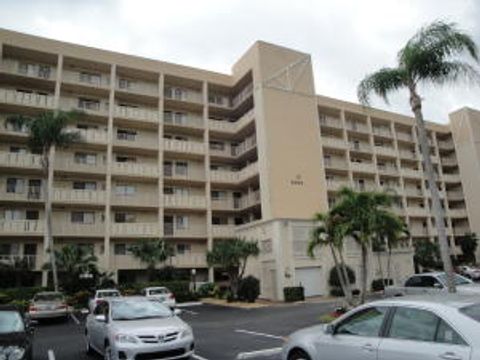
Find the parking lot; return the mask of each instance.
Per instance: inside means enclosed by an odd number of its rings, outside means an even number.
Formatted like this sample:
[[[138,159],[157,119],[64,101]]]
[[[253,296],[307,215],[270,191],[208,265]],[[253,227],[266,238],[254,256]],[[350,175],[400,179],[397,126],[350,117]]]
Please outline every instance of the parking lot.
[[[278,351],[282,344],[282,337],[286,336],[297,329],[317,324],[321,315],[335,309],[335,303],[300,303],[302,304],[283,305],[253,309],[241,309],[210,305],[202,305],[182,308],[183,312],[181,317],[193,327],[196,343],[196,354],[194,359],[204,360],[262,359],[267,360],[279,359]],[[82,315],[78,315],[71,318],[67,323],[51,322],[43,322],[38,324],[35,335],[34,360],[46,360],[50,359],[63,360],[75,360],[90,359],[85,353],[85,345],[83,337],[84,327]]]

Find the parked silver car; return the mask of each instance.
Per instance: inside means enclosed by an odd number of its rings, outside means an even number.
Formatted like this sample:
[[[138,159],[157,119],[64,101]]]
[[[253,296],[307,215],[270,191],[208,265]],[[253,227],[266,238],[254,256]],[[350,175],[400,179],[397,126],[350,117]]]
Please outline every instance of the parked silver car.
[[[168,307],[156,301],[152,301],[144,297],[129,297],[127,298],[107,298],[95,307],[93,314],[88,315],[86,322],[85,334],[87,353],[95,351],[103,356],[107,360],[136,360],[159,359],[169,360],[178,359],[188,359],[194,352],[194,339],[191,327],[176,316],[181,312],[177,310],[173,311]]]
[[[66,300],[63,294],[59,292],[41,292],[36,294],[32,300],[28,309],[28,314],[30,318],[36,320],[40,319],[55,318],[64,318],[66,319],[69,314],[68,304],[67,306]]]
[[[147,287],[142,290],[142,295],[150,299],[158,301],[171,308],[175,308],[176,306],[176,302],[174,294],[167,288],[165,287]]]
[[[480,301],[479,297],[454,295],[426,296],[397,298],[373,302],[359,307],[349,312],[329,325],[320,325],[298,331],[292,334],[283,347],[282,360],[423,360],[480,360]]]

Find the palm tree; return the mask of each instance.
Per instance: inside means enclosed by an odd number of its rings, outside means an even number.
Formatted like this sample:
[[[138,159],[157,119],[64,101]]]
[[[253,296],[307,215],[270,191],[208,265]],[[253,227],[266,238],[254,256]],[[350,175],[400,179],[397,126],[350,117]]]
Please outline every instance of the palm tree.
[[[334,216],[341,216],[341,221],[342,233],[346,236],[350,236],[358,243],[361,248],[362,285],[361,294],[361,303],[365,302],[365,297],[367,289],[368,261],[368,254],[371,247],[373,239],[377,233],[380,219],[388,213],[385,209],[391,205],[392,201],[392,196],[386,193],[370,192],[357,192],[348,188],[342,188],[339,192],[339,197],[337,202],[330,212]]]
[[[46,226],[45,239],[50,259],[54,289],[58,292],[58,277],[55,259],[55,255],[52,232],[52,207],[50,193],[50,189],[53,184],[53,166],[55,148],[66,148],[81,138],[78,132],[67,131],[66,126],[73,120],[79,116],[79,112],[70,112],[56,111],[58,112],[47,111],[34,116],[14,115],[8,117],[8,121],[28,128],[29,135],[28,144],[32,152],[39,152],[42,156],[42,167],[44,175],[43,188],[43,192],[45,199],[45,220]]]
[[[421,29],[413,36],[399,52],[397,58],[398,63],[396,67],[390,68],[383,68],[365,77],[360,83],[357,90],[359,101],[365,105],[369,105],[369,97],[372,92],[383,98],[387,104],[389,93],[404,88],[408,89],[410,97],[410,106],[416,120],[416,127],[425,170],[432,199],[432,211],[435,218],[444,270],[447,274],[448,292],[456,292],[453,276],[454,276],[451,258],[444,225],[445,212],[441,205],[435,174],[430,156],[429,146],[422,111],[422,100],[417,90],[417,86],[422,83],[437,85],[456,82],[461,79],[480,83],[480,74],[472,65],[461,60],[461,55],[467,54],[478,63],[478,49],[471,36],[457,29],[457,24],[436,21]]]
[[[174,256],[174,248],[169,244],[162,239],[156,238],[151,239],[143,239],[133,245],[129,246],[129,250],[135,258],[139,259],[141,262],[146,264],[149,281],[153,281],[155,273],[156,265],[159,263],[165,263],[166,260]]]
[[[331,252],[338,278],[347,303],[353,306],[352,293],[350,283],[343,257],[343,242],[344,236],[339,216],[331,216],[328,212],[327,214],[317,213],[314,218],[318,224],[313,230],[312,233],[311,239],[308,245],[307,254],[314,259],[314,250],[319,246],[328,246]]]

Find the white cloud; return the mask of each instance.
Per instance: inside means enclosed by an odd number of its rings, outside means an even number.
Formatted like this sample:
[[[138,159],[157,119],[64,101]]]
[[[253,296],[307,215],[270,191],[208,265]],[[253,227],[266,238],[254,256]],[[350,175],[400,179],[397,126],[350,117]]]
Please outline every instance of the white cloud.
[[[365,74],[385,65],[393,65],[397,51],[420,26],[438,18],[456,21],[463,28],[473,34],[480,44],[480,6],[476,0],[364,0],[360,1],[350,0],[262,0],[179,0],[172,2],[153,0],[85,0],[76,2],[64,0],[28,0],[6,4],[7,0],[0,0],[3,4],[0,21],[2,27],[96,47],[164,60],[222,72],[229,72],[231,66],[255,40],[259,39],[294,48],[312,54],[317,92],[324,95],[356,102],[356,85]],[[425,99],[424,109],[427,118],[446,123],[448,112],[465,105],[480,108],[479,88],[458,86],[440,89],[424,89],[422,94]],[[405,94],[391,97],[392,106],[388,107],[379,100],[374,102],[374,106],[410,114]]]

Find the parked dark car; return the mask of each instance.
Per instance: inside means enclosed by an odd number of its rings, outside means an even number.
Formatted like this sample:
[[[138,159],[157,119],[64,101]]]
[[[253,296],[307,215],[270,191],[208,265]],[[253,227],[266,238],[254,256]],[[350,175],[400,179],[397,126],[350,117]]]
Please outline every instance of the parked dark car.
[[[33,338],[33,324],[24,314],[20,309],[14,306],[6,305],[2,305],[0,308],[0,359],[13,360],[32,360]]]

